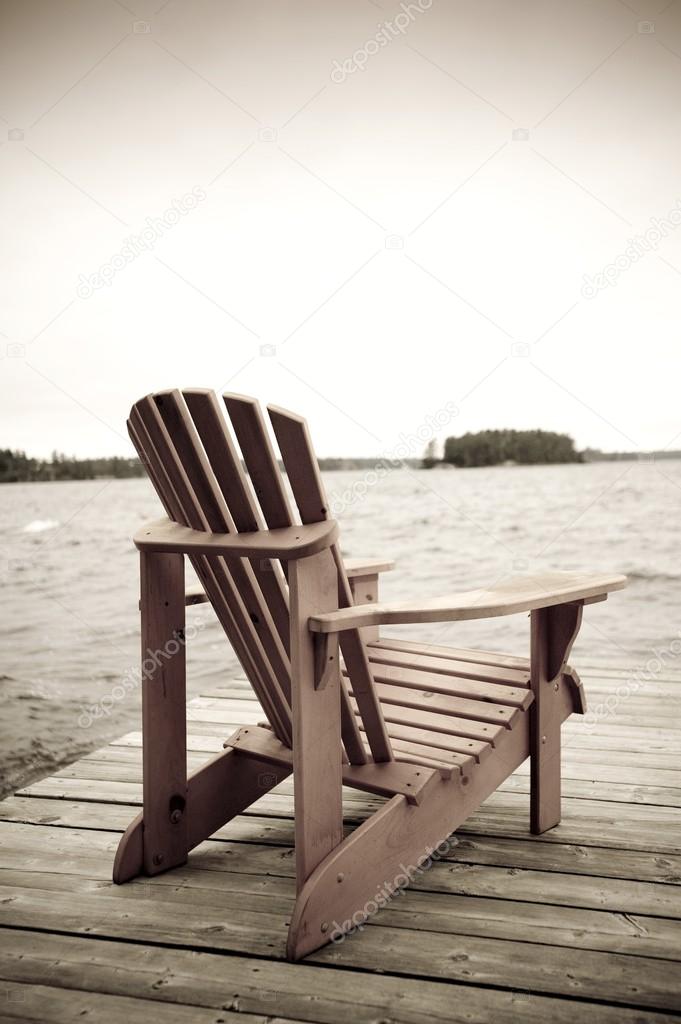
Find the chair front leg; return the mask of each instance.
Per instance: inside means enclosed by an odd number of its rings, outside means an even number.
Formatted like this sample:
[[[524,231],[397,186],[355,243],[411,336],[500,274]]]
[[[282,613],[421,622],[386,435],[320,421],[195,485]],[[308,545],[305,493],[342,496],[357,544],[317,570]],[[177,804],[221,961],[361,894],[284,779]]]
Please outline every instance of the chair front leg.
[[[332,552],[326,551],[289,563],[293,740],[296,874],[298,893],[316,867],[342,840],[342,771],[340,671],[336,652],[334,665],[321,676],[315,657],[314,635],[308,630],[308,618],[316,612],[338,609],[338,578]]]
[[[530,711],[530,825],[532,834],[541,834],[559,823],[561,816],[561,726],[563,719],[563,705],[560,694],[561,676],[581,623],[582,602],[537,609],[531,612],[531,682],[534,698]]]
[[[180,554],[156,554],[141,552],[142,713],[143,721],[143,863],[145,874],[154,875],[186,862],[188,852],[186,814],[187,784],[184,556]]]

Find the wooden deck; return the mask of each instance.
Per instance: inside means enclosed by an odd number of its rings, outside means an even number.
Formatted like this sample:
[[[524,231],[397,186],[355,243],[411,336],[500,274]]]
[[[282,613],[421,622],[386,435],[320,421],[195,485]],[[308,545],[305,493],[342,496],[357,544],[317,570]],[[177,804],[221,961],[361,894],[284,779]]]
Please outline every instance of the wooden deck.
[[[283,960],[287,921],[294,893],[292,783],[286,782],[192,853],[187,867],[115,888],[109,878],[118,837],[137,811],[141,797],[141,734],[130,734],[0,803],[1,893],[0,1020],[168,1022],[358,1021],[362,1024],[433,1022],[662,1022],[681,1016],[681,674],[666,668],[596,723],[573,716],[564,728],[563,824],[538,839],[528,835],[529,779],[525,765],[465,824],[450,852],[356,934],[294,966]],[[244,680],[210,686],[189,706],[189,750],[192,769],[221,748],[222,739],[240,724],[257,721],[261,714]],[[617,692],[629,675],[624,669],[580,668],[591,709]],[[350,829],[381,800],[348,791],[344,806]]]

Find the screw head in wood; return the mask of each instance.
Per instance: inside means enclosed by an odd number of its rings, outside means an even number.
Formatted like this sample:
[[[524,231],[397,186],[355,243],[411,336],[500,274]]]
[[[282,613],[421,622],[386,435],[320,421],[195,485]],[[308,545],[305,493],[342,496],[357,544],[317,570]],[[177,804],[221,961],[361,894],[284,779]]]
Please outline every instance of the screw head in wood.
[[[153,864],[156,866],[160,866],[163,862],[164,858],[163,854],[155,854],[153,857]]]
[[[337,876],[337,881],[338,883],[342,883],[345,877],[343,872],[339,872]]]
[[[322,933],[325,933],[328,929],[328,923],[324,921],[321,925],[321,929]]]

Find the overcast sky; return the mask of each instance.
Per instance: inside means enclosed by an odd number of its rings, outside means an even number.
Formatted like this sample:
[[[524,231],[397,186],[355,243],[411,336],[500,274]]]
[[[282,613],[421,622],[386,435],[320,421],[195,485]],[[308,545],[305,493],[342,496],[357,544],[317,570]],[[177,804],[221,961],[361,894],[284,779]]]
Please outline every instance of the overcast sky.
[[[172,386],[209,386],[251,394],[305,414],[320,454],[370,455],[394,451],[400,441],[440,415],[440,436],[491,427],[542,428],[570,432],[579,446],[624,449],[681,446],[679,306],[681,286],[681,48],[681,1],[563,0],[393,3],[386,0],[192,0],[2,0],[0,35],[0,216],[3,234],[0,281],[0,444],[44,456],[54,448],[81,456],[132,452],[124,430],[128,408],[143,393]]]

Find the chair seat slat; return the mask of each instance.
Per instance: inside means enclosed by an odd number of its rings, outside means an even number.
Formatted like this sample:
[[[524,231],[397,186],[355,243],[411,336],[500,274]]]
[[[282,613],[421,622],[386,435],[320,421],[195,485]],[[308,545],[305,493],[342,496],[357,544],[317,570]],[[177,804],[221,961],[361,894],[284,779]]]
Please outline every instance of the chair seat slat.
[[[379,651],[398,651],[420,656],[437,657],[449,660],[456,660],[480,664],[485,666],[504,667],[529,672],[529,658],[525,658],[503,654],[496,652],[480,651],[464,648],[451,648],[446,646],[399,639],[387,636],[371,643],[370,647]]]
[[[420,758],[427,758],[439,764],[443,764],[453,768],[457,768],[461,771],[468,770],[477,764],[476,757],[425,745],[393,738],[393,749],[396,755],[401,753]]]
[[[479,663],[462,661],[455,658],[433,657],[426,654],[417,654],[372,648],[369,653],[371,664],[401,666],[421,671],[446,674],[448,676],[463,676],[467,678],[519,688],[529,689],[530,681],[529,668],[525,670],[498,666],[490,666]]]
[[[387,727],[391,740],[404,740],[416,742],[435,749],[441,749],[474,757],[476,761],[481,762],[492,753],[492,745],[488,742],[441,732],[436,732],[424,727],[406,725],[396,722],[388,722]]]
[[[458,675],[451,676],[418,669],[414,669],[376,663],[371,661],[375,681],[467,698],[474,700],[524,709],[528,708],[533,699],[532,691],[523,687],[490,683]]]
[[[425,708],[429,711],[496,725],[503,725],[508,728],[512,726],[518,714],[524,713],[520,709],[481,701],[438,693],[428,689],[424,690],[376,682],[376,691],[383,707],[387,704],[411,708]]]
[[[432,731],[445,733],[468,739],[479,740],[490,743],[493,747],[507,730],[504,726],[498,726],[452,715],[431,712],[427,710],[382,703],[381,707],[385,721],[389,723],[407,725]]]

